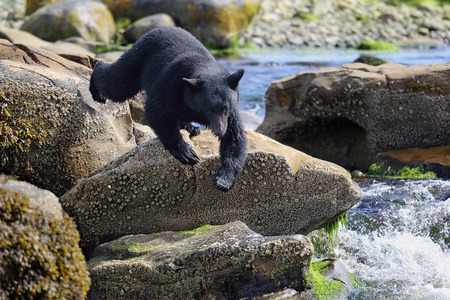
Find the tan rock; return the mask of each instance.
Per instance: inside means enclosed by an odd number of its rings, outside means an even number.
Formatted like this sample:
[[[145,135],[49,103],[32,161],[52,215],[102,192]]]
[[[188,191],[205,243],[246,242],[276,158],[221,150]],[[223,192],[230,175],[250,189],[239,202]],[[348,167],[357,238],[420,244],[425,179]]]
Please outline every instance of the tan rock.
[[[1,111],[1,123],[2,137],[0,141],[3,151],[0,152],[0,172],[16,175],[36,185],[60,195],[73,186],[77,180],[116,158],[136,146],[130,112],[127,104],[108,103],[104,105],[93,101],[88,89],[91,69],[50,52],[24,45],[12,45],[3,40],[0,44],[0,60],[0,102],[6,109]],[[18,53],[15,57],[13,53]]]
[[[295,148],[317,157],[331,161],[348,168],[365,169],[370,163],[375,161],[375,154],[382,152],[413,147],[445,146],[450,144],[450,63],[420,66],[407,66],[395,64],[384,64],[376,67],[358,63],[354,63],[336,67],[304,72],[273,82],[266,93],[266,116],[258,131]]]
[[[84,48],[74,44],[60,41],[54,43],[43,40],[26,31],[17,30],[0,26],[0,38],[5,39],[14,44],[23,44],[28,45],[39,48],[49,51],[57,53],[58,52],[62,52],[94,56],[94,54]]]
[[[232,190],[226,193],[219,191],[212,186],[213,177],[220,165],[218,140],[208,131],[202,131],[201,135],[195,137],[191,140],[184,134],[185,140],[192,145],[201,161],[194,167],[183,165],[169,154],[157,139],[141,145],[102,168],[79,181],[77,185],[61,198],[62,206],[76,221],[82,237],[81,246],[90,251],[98,244],[129,234],[146,234],[170,230],[188,230],[207,224],[223,224],[237,220],[243,221],[253,230],[264,235],[281,235],[298,233],[305,234],[322,226],[345,212],[360,200],[361,194],[359,187],[351,180],[350,175],[346,170],[334,164],[319,160],[254,132],[247,131],[248,147],[249,152],[244,168]]]
[[[109,43],[115,31],[114,19],[111,13],[103,3],[95,1],[73,0],[66,0],[45,6],[37,10],[26,20],[21,29],[41,38],[48,41],[55,41],[70,37],[77,36],[83,37],[86,41],[97,41]]]

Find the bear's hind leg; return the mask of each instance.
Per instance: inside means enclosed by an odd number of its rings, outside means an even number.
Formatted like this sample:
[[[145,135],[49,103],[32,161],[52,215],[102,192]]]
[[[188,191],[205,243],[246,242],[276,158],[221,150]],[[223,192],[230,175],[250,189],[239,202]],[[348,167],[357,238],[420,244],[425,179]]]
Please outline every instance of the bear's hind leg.
[[[185,130],[189,133],[190,137],[193,137],[199,135],[201,131],[200,128],[195,126],[191,123],[186,123],[180,127]]]

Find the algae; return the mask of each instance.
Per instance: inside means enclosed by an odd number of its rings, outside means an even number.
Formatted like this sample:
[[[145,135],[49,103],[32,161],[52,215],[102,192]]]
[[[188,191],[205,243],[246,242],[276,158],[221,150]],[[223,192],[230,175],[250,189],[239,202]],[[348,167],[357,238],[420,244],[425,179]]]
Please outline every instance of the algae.
[[[217,227],[217,225],[208,225],[208,224],[189,231],[179,231],[175,232],[175,234],[180,235],[189,235],[198,234],[205,230],[210,228]]]
[[[345,227],[347,222],[347,212],[337,217],[331,221],[326,224],[322,229],[316,230],[307,235],[314,245],[315,253],[325,257],[336,257],[334,250],[334,246],[338,240],[338,231],[340,226]]]
[[[309,269],[307,276],[307,282],[312,284],[315,291],[315,295],[321,300],[332,299],[336,299],[340,297],[343,293],[348,293],[349,289],[343,282],[336,280],[330,282],[320,273],[327,269],[330,261],[324,261],[319,261],[311,263]]]
[[[369,168],[367,173],[364,175],[367,177],[380,177],[390,179],[408,179],[413,180],[436,179],[437,175],[426,165],[418,165],[412,168],[405,167],[398,171],[393,170],[390,166],[384,164],[378,165],[373,163]]]
[[[357,49],[362,50],[381,51],[397,51],[400,49],[396,45],[386,42],[377,41],[366,39],[367,40],[363,40],[357,48]]]

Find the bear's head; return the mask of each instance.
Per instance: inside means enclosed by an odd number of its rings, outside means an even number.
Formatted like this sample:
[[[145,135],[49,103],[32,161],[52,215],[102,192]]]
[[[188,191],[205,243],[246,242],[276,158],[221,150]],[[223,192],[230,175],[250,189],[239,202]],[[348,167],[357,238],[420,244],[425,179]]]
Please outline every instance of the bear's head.
[[[227,130],[229,114],[234,110],[238,110],[239,95],[238,84],[244,73],[244,69],[240,69],[231,75],[224,70],[212,71],[208,73],[203,73],[198,75],[193,78],[182,78],[187,88],[187,93],[186,102],[188,106],[208,120],[209,126],[214,135],[218,136],[219,138],[223,137]]]

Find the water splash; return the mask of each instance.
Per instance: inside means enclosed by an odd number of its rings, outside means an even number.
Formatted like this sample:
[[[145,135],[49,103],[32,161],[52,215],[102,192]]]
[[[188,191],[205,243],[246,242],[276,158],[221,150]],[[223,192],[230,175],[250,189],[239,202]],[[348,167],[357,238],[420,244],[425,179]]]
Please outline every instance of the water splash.
[[[436,180],[407,181],[403,180],[366,180],[359,183],[363,193],[363,198],[359,205],[349,211],[347,227],[339,231],[339,242],[335,250],[337,257],[342,259],[351,272],[369,284],[362,291],[352,294],[351,299],[450,299],[450,199],[446,200],[450,190],[450,181]]]

